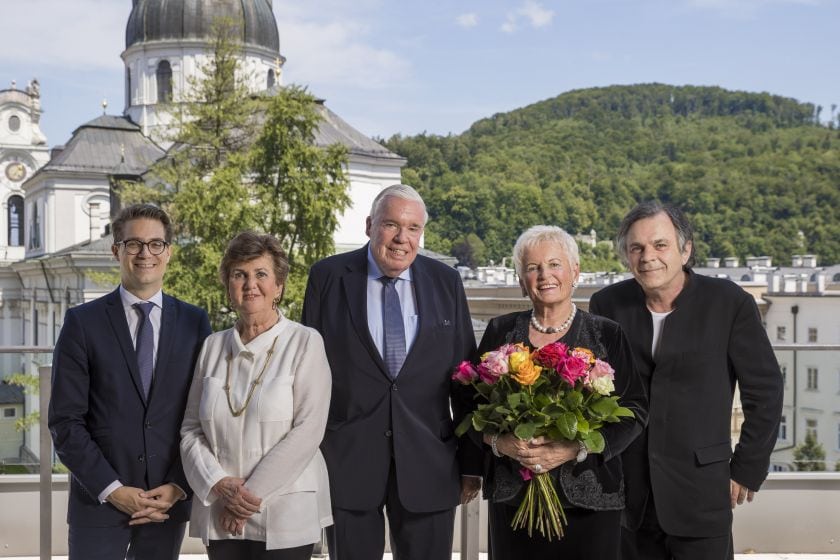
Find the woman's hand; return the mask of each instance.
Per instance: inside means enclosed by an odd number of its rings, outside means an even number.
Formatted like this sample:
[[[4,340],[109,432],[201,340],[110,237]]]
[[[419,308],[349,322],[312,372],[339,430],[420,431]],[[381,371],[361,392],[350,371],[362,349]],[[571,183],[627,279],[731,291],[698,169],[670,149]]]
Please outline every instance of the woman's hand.
[[[525,441],[519,440],[523,445],[517,447],[517,456],[511,456],[523,466],[536,473],[546,472],[576,458],[579,450],[579,444],[575,441],[564,440],[556,441],[544,437],[540,437]]]
[[[245,525],[247,520],[242,518],[237,517],[225,509],[220,514],[219,522],[223,530],[234,536],[243,534]]]
[[[241,478],[231,477],[224,477],[213,486],[213,491],[223,502],[226,510],[235,516],[242,519],[248,519],[255,513],[260,512],[261,499],[249,491],[244,485],[245,481]]]

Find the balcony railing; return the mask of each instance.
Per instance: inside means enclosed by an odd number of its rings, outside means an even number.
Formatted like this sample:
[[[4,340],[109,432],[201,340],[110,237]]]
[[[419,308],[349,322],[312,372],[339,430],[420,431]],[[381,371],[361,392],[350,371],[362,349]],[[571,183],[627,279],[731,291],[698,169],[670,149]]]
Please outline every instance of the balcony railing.
[[[734,539],[736,552],[777,552],[840,553],[840,534],[836,520],[840,518],[840,472],[785,472],[771,473],[754,503],[738,507],[735,514]],[[3,506],[0,511],[0,556],[32,555],[37,545],[41,559],[51,558],[52,553],[66,554],[66,526],[64,522],[68,489],[67,474],[53,474],[53,449],[44,412],[36,429],[39,457],[51,459],[39,461],[38,474],[0,475],[0,494]],[[475,502],[459,509],[460,534],[456,536],[455,548],[460,551],[462,559],[478,560],[480,551],[486,550],[487,535],[486,530],[486,503]],[[51,379],[49,364],[52,347],[0,347],[0,360],[6,355],[21,355],[22,370],[38,375],[40,391],[37,402],[42,412],[48,409]],[[840,345],[812,344],[785,344],[773,346],[777,352],[840,351]],[[200,553],[204,550],[196,539],[186,539],[182,551],[186,553]],[[36,502],[39,509],[39,525],[36,536],[31,520],[35,514]],[[797,382],[794,375],[793,388]]]

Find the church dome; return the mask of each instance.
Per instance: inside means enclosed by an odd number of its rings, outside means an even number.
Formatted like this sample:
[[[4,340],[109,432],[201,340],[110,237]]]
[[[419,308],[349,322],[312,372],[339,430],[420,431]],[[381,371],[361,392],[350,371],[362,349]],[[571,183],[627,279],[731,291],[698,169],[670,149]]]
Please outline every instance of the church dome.
[[[126,49],[137,43],[157,41],[178,40],[202,40],[211,38],[214,21],[220,17],[229,18],[241,25],[241,40],[244,44],[262,47],[279,53],[279,35],[270,0],[133,0],[133,6],[126,28]]]

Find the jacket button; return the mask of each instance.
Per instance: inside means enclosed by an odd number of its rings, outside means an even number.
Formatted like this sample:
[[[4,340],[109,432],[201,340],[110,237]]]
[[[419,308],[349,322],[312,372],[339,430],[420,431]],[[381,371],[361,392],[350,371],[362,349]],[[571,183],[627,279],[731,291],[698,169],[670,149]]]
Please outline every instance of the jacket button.
[[[388,430],[386,431],[385,431],[384,435],[389,438],[392,437],[393,433],[392,430]]]
[[[391,390],[393,391],[397,391],[397,387],[396,383],[395,383],[391,385]]]
[[[150,421],[146,421],[145,424],[145,428],[147,428],[147,429],[151,427],[151,423]]]
[[[138,461],[142,463],[143,461],[144,463],[145,459],[144,454],[143,456],[142,454],[138,456]]]

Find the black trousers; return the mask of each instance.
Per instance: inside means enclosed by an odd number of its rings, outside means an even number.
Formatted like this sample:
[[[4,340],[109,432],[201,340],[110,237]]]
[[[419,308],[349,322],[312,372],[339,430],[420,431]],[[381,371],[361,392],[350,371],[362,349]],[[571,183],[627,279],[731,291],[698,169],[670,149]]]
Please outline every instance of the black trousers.
[[[134,526],[127,525],[114,527],[81,527],[70,523],[68,532],[69,560],[177,560],[185,532],[186,523],[166,522]]]
[[[667,534],[662,528],[659,522],[652,493],[648,498],[642,523],[638,530],[634,531],[622,527],[622,560],[734,560],[734,553],[731,533],[726,535],[707,537],[684,537]]]
[[[310,560],[315,543],[292,548],[266,550],[266,543],[261,541],[225,539],[223,540],[211,540],[207,548],[209,560]]]
[[[455,509],[432,512],[411,512],[402,505],[399,498],[394,467],[392,461],[385,498],[377,509],[360,511],[333,508],[334,525],[326,529],[330,560],[381,560],[385,547],[385,531],[384,514],[388,519],[391,549],[394,560],[451,560]]]
[[[566,508],[565,512],[568,524],[564,529],[565,535],[562,539],[549,541],[536,531],[529,537],[526,529],[514,529],[510,526],[518,506],[490,502],[488,505],[489,519],[490,560],[618,560],[620,548],[620,527],[621,511],[595,511],[578,508]]]

